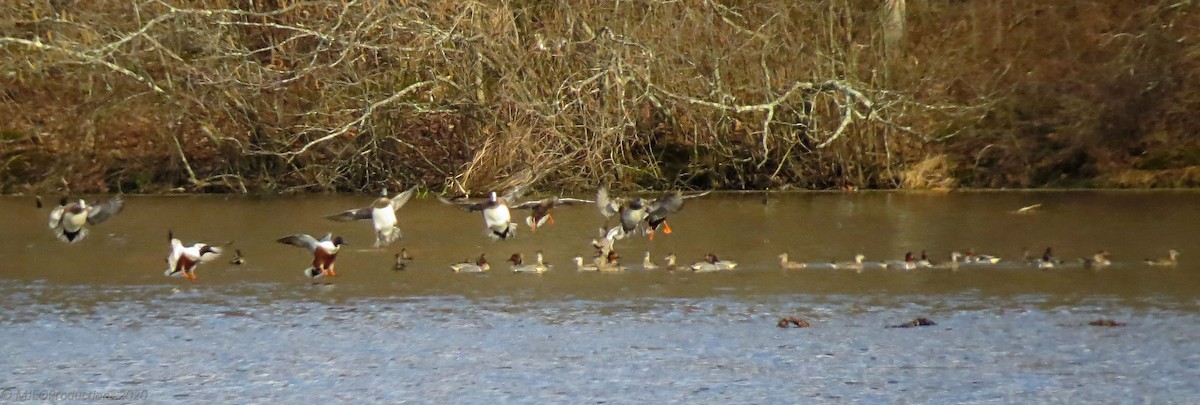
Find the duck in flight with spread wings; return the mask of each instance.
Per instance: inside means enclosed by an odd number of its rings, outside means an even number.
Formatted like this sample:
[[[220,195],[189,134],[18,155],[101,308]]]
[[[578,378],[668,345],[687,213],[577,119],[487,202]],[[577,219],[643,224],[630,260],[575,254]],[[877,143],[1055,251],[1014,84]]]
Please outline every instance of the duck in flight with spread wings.
[[[342,245],[346,244],[341,236],[334,237],[331,233],[327,233],[322,239],[318,240],[307,234],[295,234],[278,239],[277,242],[305,248],[313,254],[312,266],[304,271],[305,275],[313,279],[324,276],[336,276],[334,269],[334,262]]]
[[[479,201],[463,200],[451,200],[439,195],[438,200],[446,204],[456,206],[469,212],[482,211],[485,223],[487,235],[492,238],[501,239],[507,239],[515,236],[517,224],[512,222],[509,204],[519,198],[521,193],[521,188],[517,187],[502,196],[497,196],[497,192],[492,191],[486,200]]]
[[[60,205],[52,210],[49,217],[48,225],[59,239],[65,242],[74,243],[85,239],[89,232],[85,225],[95,225],[105,221],[123,209],[124,201],[118,196],[100,204],[89,205],[82,199],[70,201],[65,197],[60,200]]]
[[[562,205],[590,204],[595,202],[591,200],[552,196],[543,199],[527,201],[517,205],[512,206],[513,209],[531,209],[531,215],[526,218],[526,223],[530,228],[532,232],[536,232],[538,228],[547,224],[553,224],[554,220],[551,215],[551,211],[554,207]]]
[[[670,234],[672,230],[666,221],[669,214],[680,211],[685,199],[699,197],[709,194],[711,191],[685,196],[679,191],[668,193],[658,198],[650,199],[639,197],[612,197],[604,186],[598,188],[596,203],[602,214],[608,217],[619,215],[621,232],[617,236],[617,240],[638,229],[645,222],[644,233],[648,235],[650,240],[654,239],[655,231],[661,227],[664,234]]]
[[[396,211],[403,207],[416,191],[417,187],[415,186],[389,199],[385,188],[380,197],[373,202],[370,206],[361,208],[348,210],[337,214],[326,216],[325,218],[333,221],[346,222],[360,220],[372,220],[376,234],[375,248],[386,246],[399,239],[404,237],[397,225]]]

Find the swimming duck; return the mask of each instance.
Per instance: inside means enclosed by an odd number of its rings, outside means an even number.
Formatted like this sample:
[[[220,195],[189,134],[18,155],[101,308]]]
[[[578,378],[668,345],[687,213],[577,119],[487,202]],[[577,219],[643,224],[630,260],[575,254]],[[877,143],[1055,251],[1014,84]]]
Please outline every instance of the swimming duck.
[[[410,263],[413,259],[407,252],[406,248],[402,248],[400,253],[395,254],[395,263],[393,269],[397,271],[404,270],[407,268],[408,263]]]
[[[919,259],[915,261],[917,268],[930,268],[935,267],[935,264],[931,262],[928,258],[925,250],[922,250]]]
[[[1043,256],[1034,262],[1036,267],[1043,269],[1054,268],[1056,264],[1056,260],[1052,257],[1052,251],[1050,247],[1047,247],[1044,252]]]
[[[780,260],[780,268],[785,270],[792,269],[804,269],[807,264],[794,262],[788,260],[788,253],[784,252],[786,253],[782,253],[778,256]]]
[[[665,257],[666,263],[665,268],[669,271],[674,271],[683,270],[683,268],[677,264],[677,257],[672,253]]]
[[[959,260],[963,258],[963,255],[959,252],[955,251],[950,253],[950,259],[949,268],[957,272],[959,265]]]
[[[535,256],[535,261],[534,265],[544,267],[548,269],[552,267],[549,263],[544,261],[544,257],[542,251],[539,250]]]
[[[334,267],[334,262],[342,245],[347,244],[341,236],[334,237],[331,233],[327,233],[322,239],[318,240],[308,234],[295,234],[278,239],[277,242],[308,249],[313,255],[312,267],[305,270],[305,274],[311,278],[326,276],[337,276]]]
[[[221,253],[221,249],[202,243],[197,243],[189,247],[185,247],[180,240],[173,237],[173,232],[169,231],[168,236],[171,246],[171,250],[167,258],[168,267],[164,273],[167,276],[179,276],[184,277],[190,280],[196,280],[195,271],[199,264],[211,261],[217,258]]]
[[[242,253],[239,249],[235,249],[235,256],[230,262],[230,264],[237,265],[242,265],[246,263],[245,259],[243,257]]]
[[[666,221],[668,215],[681,210],[684,199],[707,195],[710,191],[692,195],[684,196],[678,191],[673,192],[656,199],[648,199],[641,197],[624,198],[620,197],[610,197],[608,190],[603,186],[598,189],[596,203],[604,217],[611,217],[615,214],[619,214],[621,232],[615,239],[620,239],[639,228],[643,221],[647,223],[644,232],[650,240],[654,239],[655,231],[662,225],[664,235],[672,232]]]
[[[615,250],[610,250],[605,256],[599,257],[594,261],[600,272],[623,272],[627,270],[627,268],[619,263],[619,256]]]
[[[736,262],[720,260],[715,254],[707,253],[704,261],[696,263],[691,266],[692,270],[696,272],[710,272],[717,271],[734,270],[738,266]]]
[[[484,272],[490,270],[490,266],[487,261],[485,254],[481,254],[474,263],[465,260],[459,263],[451,264],[450,267],[455,273],[473,273]]]
[[[573,258],[579,272],[594,272],[599,271],[599,267],[592,265],[584,265],[584,261],[582,257],[578,256]]]
[[[1168,258],[1147,259],[1146,258],[1144,262],[1148,265],[1152,266],[1167,267],[1173,267],[1177,265],[1177,257],[1179,256],[1179,252],[1173,249],[1168,251]]]
[[[1002,260],[1001,258],[992,255],[980,254],[976,254],[973,249],[969,249],[964,257],[964,263],[981,264],[995,264]]]
[[[58,238],[64,242],[73,243],[80,241],[86,238],[89,232],[85,225],[96,225],[108,219],[122,210],[124,202],[119,196],[97,205],[89,205],[82,199],[70,201],[65,197],[60,200],[60,205],[51,211],[49,218],[48,226],[53,230]]]
[[[397,225],[396,211],[402,207],[413,195],[418,187],[414,187],[391,198],[387,198],[387,189],[383,190],[380,197],[367,207],[349,210],[336,214],[324,217],[332,221],[346,222],[358,220],[372,220],[376,235],[375,248],[379,248],[390,244],[397,239],[404,238]]]
[[[548,266],[533,264],[523,264],[523,253],[513,253],[507,261],[512,262],[512,271],[518,273],[531,273],[540,274],[545,272],[548,270]]]
[[[863,268],[863,260],[865,259],[865,255],[861,254],[856,254],[853,262],[842,262],[834,263],[833,266],[836,269],[840,269],[855,270],[858,272],[862,272]]]
[[[646,270],[654,270],[660,267],[652,261],[650,252],[646,250],[644,257],[642,267]]]
[[[882,264],[885,269],[904,270],[911,270],[917,268],[915,258],[911,252],[906,252],[905,256],[903,261],[886,262]]]
[[[498,197],[496,192],[491,192],[489,198],[481,202],[467,201],[451,201],[439,195],[438,200],[446,204],[455,205],[469,212],[482,211],[488,236],[492,238],[503,239],[515,237],[516,223],[512,223],[509,207],[509,203],[520,196],[521,188],[517,187],[502,196]]]
[[[560,205],[570,205],[587,203],[588,204],[595,202],[590,200],[560,197],[553,196],[537,200],[529,201],[513,206],[514,209],[531,209],[531,215],[526,217],[526,223],[530,228],[532,232],[536,232],[538,227],[542,226],[547,223],[553,224],[554,220],[550,213],[553,208]]]
[[[1108,252],[1104,250],[1100,250],[1090,258],[1081,258],[1079,259],[1083,264],[1085,268],[1092,269],[1099,269],[1111,265],[1110,256]]]

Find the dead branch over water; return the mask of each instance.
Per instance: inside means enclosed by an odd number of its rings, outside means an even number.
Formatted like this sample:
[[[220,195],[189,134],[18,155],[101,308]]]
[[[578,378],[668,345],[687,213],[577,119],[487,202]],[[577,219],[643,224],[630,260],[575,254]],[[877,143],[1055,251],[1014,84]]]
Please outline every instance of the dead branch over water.
[[[1078,1],[1060,5],[918,5],[896,0],[882,2],[548,1],[181,1],[21,1],[0,11],[0,113],[11,119],[0,125],[0,192],[67,187],[73,191],[182,189],[200,191],[373,190],[399,182],[475,192],[512,185],[512,175],[535,176],[543,188],[589,189],[599,180],[629,187],[767,188],[1017,186],[1034,186],[1100,178],[1118,184],[1149,171],[1184,170],[1200,163],[1200,145],[1178,148],[1179,136],[1197,128],[1196,119],[1179,119],[1176,113],[1197,105],[1197,70],[1195,35],[1175,27],[1197,22],[1178,0],[1149,7]],[[1073,55],[1041,42],[1051,37],[1072,43]]]

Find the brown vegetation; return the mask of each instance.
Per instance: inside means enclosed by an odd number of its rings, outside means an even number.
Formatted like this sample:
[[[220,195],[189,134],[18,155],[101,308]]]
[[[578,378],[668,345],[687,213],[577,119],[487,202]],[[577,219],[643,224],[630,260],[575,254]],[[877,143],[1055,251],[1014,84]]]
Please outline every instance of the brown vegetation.
[[[830,188],[835,187],[900,188],[1091,186],[1196,186],[1200,156],[1200,46],[1196,41],[1200,18],[1191,1],[1073,0],[1059,2],[751,1],[469,1],[445,0],[211,1],[17,0],[0,9],[0,134],[0,192],[63,189],[77,192],[186,190],[211,192],[371,190],[398,182],[476,192],[503,186],[514,173],[533,173],[542,188],[589,189],[601,180],[623,188]]]

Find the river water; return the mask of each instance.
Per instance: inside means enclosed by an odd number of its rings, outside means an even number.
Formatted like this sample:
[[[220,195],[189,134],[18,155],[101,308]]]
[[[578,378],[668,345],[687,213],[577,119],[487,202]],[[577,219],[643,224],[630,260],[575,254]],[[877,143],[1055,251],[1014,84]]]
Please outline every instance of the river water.
[[[124,212],[92,228],[91,237],[71,246],[56,240],[46,225],[47,209],[36,209],[30,198],[0,197],[0,353],[0,393],[143,390],[155,402],[342,401],[444,403],[524,402],[549,403],[1189,403],[1200,397],[1200,264],[1200,192],[1033,192],[716,194],[691,200],[669,222],[675,233],[618,241],[617,248],[630,271],[617,274],[577,273],[569,259],[590,254],[590,240],[605,220],[593,206],[556,208],[554,224],[497,243],[484,237],[481,216],[445,206],[431,198],[416,198],[398,212],[405,239],[376,251],[369,223],[334,223],[321,217],[369,203],[371,196],[242,197],[238,196],[128,197]],[[304,250],[273,241],[296,232],[343,235],[348,242],[337,260],[338,276],[316,286],[302,274],[312,258]],[[168,228],[186,243],[233,244],[222,260],[200,266],[197,281],[163,277]],[[951,250],[1002,255],[999,265],[895,271],[871,265],[923,250],[944,263]],[[736,272],[697,273],[640,270],[641,257],[647,250],[658,263],[671,252],[690,264],[709,252],[740,263]],[[865,254],[869,265],[861,272],[823,268],[780,271],[777,254],[787,251],[795,261],[819,264]],[[543,275],[513,274],[502,260],[518,250],[531,257],[539,249],[555,267]],[[482,253],[491,258],[493,271],[483,274],[454,274],[447,265]],[[1036,255],[1049,245],[1065,262],[1052,270],[1036,269],[1020,260],[1026,249]],[[1076,259],[1103,249],[1112,253],[1113,266],[1086,270]],[[1141,259],[1166,256],[1168,248],[1182,252],[1177,268],[1151,268]],[[775,322],[788,315],[809,320],[810,329],[778,329]],[[393,256],[402,246],[416,258],[404,271],[393,271]],[[938,325],[911,329],[884,328],[926,316]],[[242,250],[246,265],[229,265],[233,247]],[[1088,326],[1100,318],[1127,323],[1122,327]],[[1031,213],[1014,212],[1031,204],[1043,204]]]

